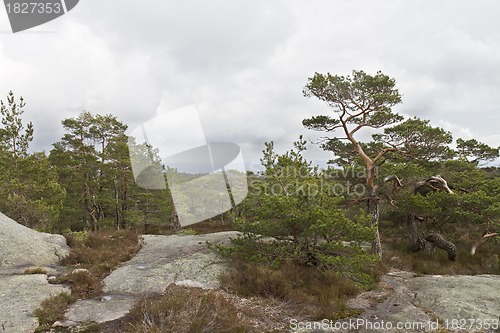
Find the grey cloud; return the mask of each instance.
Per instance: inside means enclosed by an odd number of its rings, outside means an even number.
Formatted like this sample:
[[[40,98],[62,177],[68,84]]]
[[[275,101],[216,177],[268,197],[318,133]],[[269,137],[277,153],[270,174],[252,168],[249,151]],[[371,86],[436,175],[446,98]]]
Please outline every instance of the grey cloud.
[[[0,83],[0,97],[10,89],[25,96],[28,102],[26,116],[34,120],[36,127],[35,149],[45,149],[61,137],[60,119],[75,115],[84,108],[94,112],[114,114],[132,127],[152,118],[159,105],[170,110],[192,104],[197,104],[208,140],[234,142],[241,145],[244,158],[255,163],[260,158],[264,141],[274,140],[282,150],[289,149],[300,133],[311,139],[319,137],[319,133],[305,130],[300,123],[303,118],[329,112],[327,106],[313,99],[305,99],[300,90],[315,71],[347,75],[355,68],[372,73],[379,70],[397,79],[404,103],[396,108],[398,112],[430,119],[437,126],[443,119],[455,126],[469,129],[473,135],[486,138],[491,145],[500,145],[497,137],[500,79],[500,32],[497,16],[500,3],[486,0],[478,2],[452,0],[404,2],[398,0],[370,1],[322,0],[307,2],[297,0],[269,1],[194,1],[121,0],[123,1],[83,1],[69,13],[46,26],[56,34],[0,35],[0,70],[5,78]],[[315,159],[324,160],[332,157],[315,149],[310,153]]]
[[[177,70],[202,75],[208,71],[216,76],[218,71],[237,71],[260,63],[272,54],[277,47],[286,40],[295,28],[295,20],[287,8],[278,2],[242,0],[237,2],[228,0],[204,1],[148,1],[97,2],[89,3],[79,20],[85,21],[91,17],[95,24],[95,29],[99,29],[120,50],[149,54],[160,65],[166,61],[172,61],[177,65]]]

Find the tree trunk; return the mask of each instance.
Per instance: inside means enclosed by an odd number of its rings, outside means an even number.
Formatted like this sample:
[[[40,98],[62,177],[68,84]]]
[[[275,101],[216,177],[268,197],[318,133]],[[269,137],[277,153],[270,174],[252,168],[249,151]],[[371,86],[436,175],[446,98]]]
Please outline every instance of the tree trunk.
[[[408,245],[408,250],[411,252],[418,252],[423,249],[422,246],[423,244],[425,247],[425,242],[419,238],[418,233],[417,223],[416,221],[417,217],[413,214],[411,213],[407,215],[407,219]]]
[[[115,205],[115,230],[119,230],[120,228],[120,220],[119,201],[119,196],[117,184],[117,182],[115,179],[114,183],[114,187]]]
[[[448,241],[441,235],[437,233],[432,233],[434,234],[429,234],[426,238],[427,241],[433,243],[434,246],[444,250],[448,253],[448,259],[451,261],[455,261],[456,257],[456,246],[452,242]]]
[[[126,229],[130,227],[131,226],[127,226],[127,221],[125,212],[126,212],[128,208],[127,205],[127,189],[125,188],[122,193],[121,203],[122,201],[121,208],[121,217],[120,215],[121,221],[122,229]]]
[[[181,227],[178,216],[175,210],[176,209],[174,209],[171,214],[171,225],[173,229],[173,232],[176,233],[181,230]]]
[[[408,240],[408,250],[415,253],[424,250],[428,250],[428,244],[429,240],[423,238],[418,235],[418,231],[417,222],[418,217],[412,213],[407,214],[407,218],[406,225],[407,223]],[[436,191],[444,191],[450,194],[455,194],[449,187],[447,182],[444,178],[439,175],[429,177],[429,178],[425,180],[417,182],[414,189],[413,193],[423,195],[421,196],[426,196],[428,193]],[[449,251],[450,258],[455,256],[454,254],[450,254],[453,251]],[[435,243],[434,246],[441,247]]]
[[[430,242],[426,242],[425,247],[425,253],[428,255],[433,255],[435,248],[435,244]]]
[[[369,187],[367,190],[369,191],[368,208],[369,213],[371,216],[370,226],[376,228],[375,235],[375,239],[372,243],[372,252],[377,255],[381,260],[382,256],[382,250],[379,229],[378,225],[379,221],[379,206],[378,199],[376,193],[376,187]]]

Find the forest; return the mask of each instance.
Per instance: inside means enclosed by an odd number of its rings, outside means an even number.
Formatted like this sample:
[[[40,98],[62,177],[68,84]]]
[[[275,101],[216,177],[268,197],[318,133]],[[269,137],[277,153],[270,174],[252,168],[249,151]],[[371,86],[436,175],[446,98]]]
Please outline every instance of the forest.
[[[321,168],[302,156],[310,143],[299,137],[290,151],[277,152],[272,140],[263,144],[262,172],[247,172],[249,194],[242,204],[210,221],[244,233],[244,237],[234,241],[233,247],[219,250],[242,253],[248,259],[263,262],[274,267],[291,258],[304,265],[327,269],[334,268],[360,284],[367,282],[369,265],[385,256],[384,252],[413,254],[424,258],[434,253],[451,262],[463,257],[479,256],[486,272],[499,273],[498,254],[500,223],[500,170],[498,166],[499,148],[489,146],[474,139],[453,138],[451,133],[417,117],[405,117],[392,111],[392,107],[403,102],[395,80],[381,72],[371,75],[361,71],[353,71],[351,76],[343,76],[317,73],[308,80],[303,91],[304,96],[325,102],[324,114],[302,120],[306,131],[322,131],[326,136],[318,144],[332,155],[328,168]],[[49,152],[31,152],[30,143],[36,134],[33,124],[23,117],[26,100],[10,91],[1,104],[0,147],[0,211],[25,226],[45,232],[62,233],[85,230],[90,231],[132,229],[141,233],[156,232],[172,233],[180,230],[169,190],[149,190],[138,187],[132,174],[126,125],[111,114],[102,115],[84,111],[76,117],[61,120],[64,134]],[[255,245],[267,237],[272,237],[271,251]],[[362,141],[363,134],[376,129],[370,141]]]

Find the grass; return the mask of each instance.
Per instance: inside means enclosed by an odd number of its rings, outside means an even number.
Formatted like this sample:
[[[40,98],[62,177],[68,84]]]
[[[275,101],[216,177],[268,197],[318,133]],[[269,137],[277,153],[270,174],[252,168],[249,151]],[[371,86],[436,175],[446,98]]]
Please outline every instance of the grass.
[[[86,237],[80,238],[75,237],[70,234],[65,235],[68,244],[72,245],[69,255],[62,260],[62,264],[75,269],[78,268],[83,270],[63,275],[56,279],[54,283],[63,283],[69,285],[73,294],[82,299],[92,298],[99,295],[102,291],[101,281],[123,262],[130,260],[140,250],[140,245],[138,235],[132,231],[115,231],[113,232],[104,232],[90,233]]]
[[[471,255],[468,250],[469,246],[457,243],[457,256],[456,261],[452,261],[448,260],[446,252],[441,250],[437,249],[433,255],[428,255],[422,251],[417,253],[410,253],[406,248],[406,244],[399,241],[385,245],[383,258],[377,265],[377,270],[381,273],[387,272],[391,269],[396,269],[412,271],[418,274],[441,275],[467,275],[490,274],[500,274],[500,266],[498,258],[498,250],[495,250],[495,244],[493,243],[484,245],[475,255]]]
[[[239,318],[237,308],[218,293],[212,290],[203,290],[199,288],[190,288],[172,285],[166,289],[163,295],[144,299],[135,306],[128,315],[129,322],[125,329],[126,332],[135,333],[210,333],[214,332],[223,333],[239,333],[250,332],[247,325]]]
[[[188,227],[193,230],[198,234],[203,234],[219,232],[227,231],[231,231],[235,230],[232,224],[227,220],[223,223],[219,219],[215,218],[214,219],[205,221],[191,225]]]
[[[70,254],[62,260],[62,265],[78,268],[85,268],[93,275],[101,280],[108,275],[123,262],[130,260],[140,249],[138,234],[133,231],[115,231],[111,232],[102,232],[92,233],[82,240],[75,240],[70,233],[65,236],[68,243],[73,245]]]
[[[71,269],[71,273],[61,275],[50,283],[67,284],[71,289],[72,295],[60,294],[45,300],[34,313],[39,319],[40,325],[38,332],[42,332],[55,322],[64,318],[64,313],[72,302],[78,299],[86,299],[95,297],[102,293],[102,280],[123,262],[128,261],[140,250],[139,236],[134,231],[115,231],[113,232],[101,232],[85,234],[79,233],[75,236],[71,234],[65,235],[67,242],[71,247],[70,253],[61,263]],[[73,271],[77,268],[81,270]]]
[[[177,234],[182,234],[186,235],[193,234],[203,234],[235,230],[232,224],[227,219],[223,224],[219,217],[214,217],[213,219],[200,222],[181,229]],[[142,230],[144,234],[165,235],[170,235],[174,234],[172,227],[168,225],[149,225],[146,229]]]
[[[294,305],[297,311],[311,319],[336,319],[347,316],[345,305],[346,301],[357,294],[360,290],[353,282],[331,271],[322,271],[315,268],[305,267],[289,262],[281,265],[277,268],[271,268],[262,264],[237,261],[233,261],[231,269],[220,276],[221,282],[224,289],[235,293],[243,297],[253,297],[257,296],[276,299]]]
[[[55,280],[55,283],[60,284],[65,284],[69,286],[73,295],[79,299],[87,299],[95,297],[102,293],[102,287],[101,280],[93,274],[84,272],[79,272],[73,273],[63,275],[59,277]]]
[[[34,315],[38,318],[39,322],[39,326],[35,332],[41,332],[45,331],[51,327],[54,322],[64,319],[64,314],[66,310],[71,304],[75,302],[76,298],[72,295],[65,293],[61,293],[51,297],[47,299],[42,302],[39,308],[34,311]]]
[[[279,265],[271,267],[260,262],[249,262],[236,255],[230,261],[229,269],[220,278],[223,290],[206,290],[170,285],[164,294],[148,297],[139,302],[126,317],[116,322],[103,324],[93,328],[95,332],[116,332],[161,333],[165,332],[192,333],[214,332],[226,333],[282,332],[274,326],[276,322],[286,322],[292,317],[306,320],[339,319],[360,314],[346,308],[346,302],[361,290],[353,281],[331,271],[325,271],[313,266],[308,267],[286,259]],[[41,322],[40,330],[47,329],[54,321],[62,319],[61,315],[75,298],[90,298],[98,295],[102,292],[101,280],[123,262],[129,260],[140,248],[137,233],[128,231],[65,235],[72,247],[71,254],[62,262],[71,269],[80,268],[89,270],[63,275],[57,281],[71,286],[73,297],[58,295],[47,300],[36,312]],[[401,269],[423,274],[500,274],[497,251],[493,242],[484,245],[474,257],[466,251],[470,246],[457,243],[458,253],[456,262],[449,261],[445,252],[437,249],[432,257],[424,253],[409,253],[406,249],[406,244],[394,237],[384,244],[384,258],[374,266],[373,275],[378,277],[391,269]],[[205,233],[232,230],[230,224],[223,225],[218,221],[206,221],[182,230],[180,234]],[[28,271],[37,274],[42,272],[34,268]]]
[[[221,276],[222,290],[208,290],[170,285],[162,295],[153,295],[145,298],[136,305],[127,316],[113,323],[108,323],[101,326],[102,332],[157,333],[171,332],[180,333],[227,333],[269,333],[286,332],[290,318],[298,318],[312,320],[330,319],[334,320],[359,314],[359,311],[348,311],[345,306],[346,300],[358,293],[359,289],[353,282],[332,272],[322,272],[315,268],[309,268],[287,263],[276,269],[269,268],[261,264],[240,261],[231,263],[231,269]]]
[[[33,274],[47,274],[48,272],[46,268],[40,267],[32,267],[24,270],[24,274],[28,274],[26,275]]]

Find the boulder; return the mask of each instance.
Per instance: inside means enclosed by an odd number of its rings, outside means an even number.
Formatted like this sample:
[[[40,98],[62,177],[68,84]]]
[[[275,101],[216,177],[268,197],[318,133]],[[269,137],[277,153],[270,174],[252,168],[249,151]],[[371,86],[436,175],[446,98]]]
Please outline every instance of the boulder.
[[[38,232],[19,224],[0,212],[0,271],[6,269],[13,270],[11,269],[33,266],[43,267],[56,265],[61,259],[69,253],[69,249],[63,236]]]

